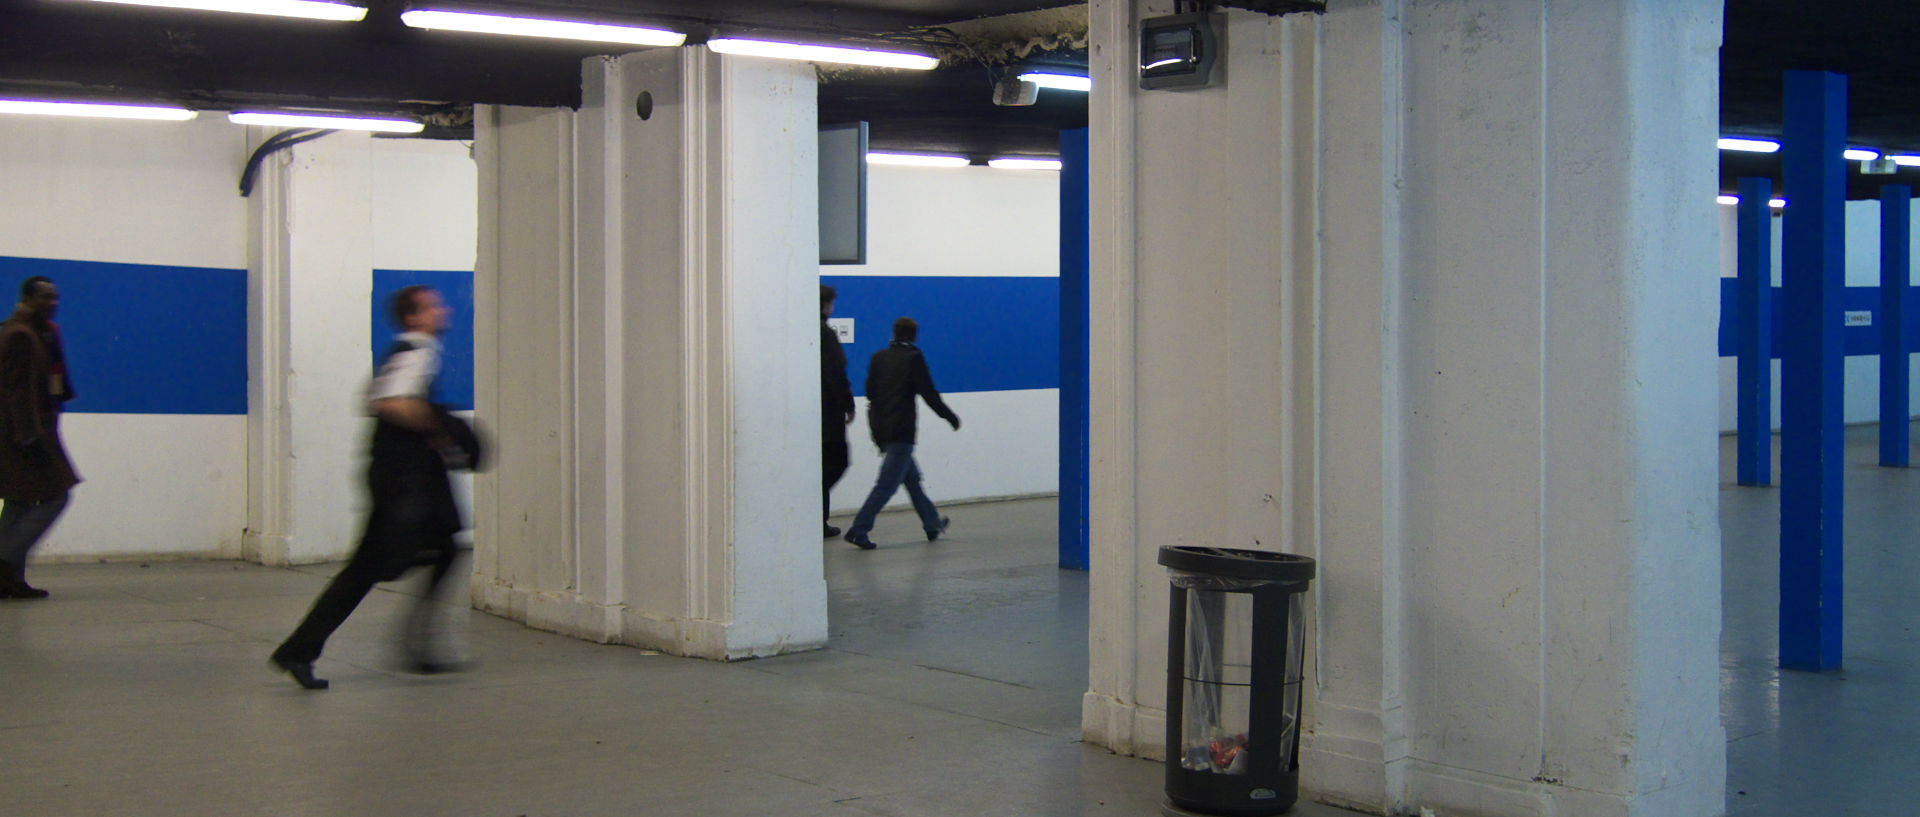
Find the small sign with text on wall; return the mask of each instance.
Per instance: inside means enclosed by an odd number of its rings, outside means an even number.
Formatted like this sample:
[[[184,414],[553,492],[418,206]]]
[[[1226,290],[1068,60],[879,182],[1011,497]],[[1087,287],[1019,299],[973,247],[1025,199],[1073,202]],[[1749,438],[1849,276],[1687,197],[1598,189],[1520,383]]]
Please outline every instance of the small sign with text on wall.
[[[827,324],[837,335],[841,344],[849,344],[854,342],[854,318],[831,318],[827,320]]]
[[[1873,313],[1869,310],[1859,310],[1857,311],[1845,311],[1844,316],[1844,325],[1848,327],[1863,327],[1873,325]]]

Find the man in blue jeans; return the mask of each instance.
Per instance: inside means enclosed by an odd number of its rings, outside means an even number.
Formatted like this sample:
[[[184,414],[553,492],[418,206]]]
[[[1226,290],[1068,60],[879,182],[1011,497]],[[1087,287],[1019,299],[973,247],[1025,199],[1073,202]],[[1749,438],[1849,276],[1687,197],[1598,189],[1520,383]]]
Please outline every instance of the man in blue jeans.
[[[892,343],[872,356],[866,383],[869,425],[874,441],[884,454],[876,483],[843,539],[864,550],[876,547],[868,537],[879,511],[904,483],[929,541],[935,541],[949,524],[922,489],[920,472],[913,458],[917,427],[917,407],[915,400],[917,396],[957,431],[961,425],[960,418],[944,403],[931,378],[930,371],[921,350],[915,345],[919,325],[911,317],[901,317],[894,322]]]

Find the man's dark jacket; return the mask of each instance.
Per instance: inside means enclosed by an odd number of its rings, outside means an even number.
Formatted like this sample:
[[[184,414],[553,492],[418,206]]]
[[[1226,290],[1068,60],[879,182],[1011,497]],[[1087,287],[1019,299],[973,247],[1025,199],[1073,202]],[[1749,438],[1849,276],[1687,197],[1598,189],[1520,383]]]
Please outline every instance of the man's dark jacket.
[[[821,327],[822,414],[825,428],[844,430],[846,416],[855,410],[855,402],[847,372],[847,358],[837,333],[823,321]]]
[[[873,354],[865,386],[869,401],[869,422],[874,442],[881,447],[897,442],[916,443],[917,423],[916,396],[925,401],[930,408],[951,424],[958,424],[958,418],[942,399],[932,380],[928,366],[920,350],[912,343],[894,340],[889,347]]]

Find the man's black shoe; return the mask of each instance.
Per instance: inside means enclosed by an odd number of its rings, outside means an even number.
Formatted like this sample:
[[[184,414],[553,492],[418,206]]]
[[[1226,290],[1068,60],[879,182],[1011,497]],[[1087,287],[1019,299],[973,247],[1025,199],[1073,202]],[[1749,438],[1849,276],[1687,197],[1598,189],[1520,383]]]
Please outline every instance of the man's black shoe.
[[[875,549],[876,545],[867,536],[857,534],[849,533],[843,537],[844,541],[854,545],[859,548],[865,550]]]
[[[935,541],[946,531],[950,524],[950,518],[942,516],[939,521],[939,528],[926,531],[927,540],[931,542]]]
[[[311,662],[286,659],[277,656],[269,658],[271,665],[290,674],[296,682],[305,689],[312,690],[323,690],[329,688],[329,681],[314,677]]]
[[[838,527],[828,524],[824,526],[824,538],[833,538],[841,535],[842,529]]]

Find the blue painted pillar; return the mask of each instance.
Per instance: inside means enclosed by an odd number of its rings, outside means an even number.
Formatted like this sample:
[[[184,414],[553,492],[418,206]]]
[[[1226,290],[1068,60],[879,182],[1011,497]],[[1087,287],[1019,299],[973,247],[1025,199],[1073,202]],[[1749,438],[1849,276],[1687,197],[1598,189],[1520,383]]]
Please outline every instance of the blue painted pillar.
[[[1076,128],[1061,132],[1060,316],[1059,482],[1059,567],[1087,571],[1090,560],[1090,280],[1089,130]]]
[[[1909,285],[1911,220],[1910,216],[1911,186],[1890,184],[1882,187],[1881,218],[1881,273],[1878,323],[1880,339],[1880,465],[1890,467],[1908,467],[1910,450],[1909,363],[1905,343],[1904,295]]]
[[[1785,83],[1784,193],[1782,325],[1782,416],[1780,665],[1784,668],[1817,671],[1838,670],[1842,664],[1843,580],[1843,485],[1842,294],[1844,286],[1844,229],[1847,78],[1830,72],[1788,71]]]
[[[1771,178],[1749,177],[1740,179],[1737,224],[1736,329],[1737,333],[1737,426],[1738,484],[1748,487],[1772,484],[1772,271],[1771,252],[1772,220],[1769,203],[1773,190]]]

